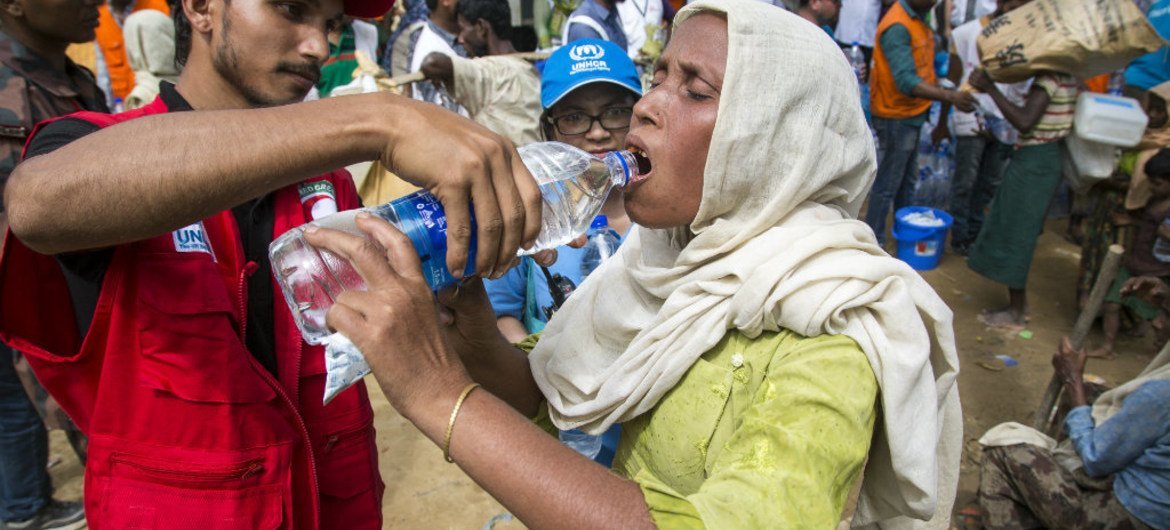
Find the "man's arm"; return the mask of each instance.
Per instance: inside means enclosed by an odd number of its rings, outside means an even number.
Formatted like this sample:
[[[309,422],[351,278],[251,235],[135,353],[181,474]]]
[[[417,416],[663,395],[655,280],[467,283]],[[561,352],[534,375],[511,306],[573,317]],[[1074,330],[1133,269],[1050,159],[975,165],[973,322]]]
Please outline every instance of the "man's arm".
[[[1021,133],[1026,133],[1032,130],[1039,122],[1048,106],[1049,94],[1041,87],[1034,84],[1028,94],[1024,106],[1018,106],[1011,102],[998,88],[984,69],[980,68],[973,71],[968,82],[975,88],[990,95],[1006,119]]]
[[[184,112],[144,117],[102,129],[46,155],[30,158],[15,169],[3,196],[13,232],[32,249],[49,254],[104,247],[148,238],[169,231],[279,188],[358,161],[381,159],[392,171],[434,193],[444,203],[449,225],[448,265],[455,275],[461,275],[472,233],[469,200],[473,202],[478,223],[477,273],[505,272],[520,244],[533,242],[540,226],[540,197],[538,189],[509,142],[477,124],[436,107],[389,94],[369,94],[264,109]]]

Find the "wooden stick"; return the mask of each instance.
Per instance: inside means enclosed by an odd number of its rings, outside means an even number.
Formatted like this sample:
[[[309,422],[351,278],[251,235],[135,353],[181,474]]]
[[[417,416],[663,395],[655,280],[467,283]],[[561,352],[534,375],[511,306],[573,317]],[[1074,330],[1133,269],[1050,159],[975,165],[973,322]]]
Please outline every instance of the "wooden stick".
[[[388,83],[394,86],[400,86],[423,81],[426,79],[420,71],[393,77],[388,80]],[[533,62],[546,59],[550,56],[550,52],[522,52],[500,55],[502,56],[513,57]]]
[[[1106,295],[1116,276],[1124,251],[1122,245],[1112,244],[1109,248],[1090,294],[1089,300],[1079,315],[1070,337],[1071,346],[1075,350],[1081,349]],[[1054,373],[1048,385],[1039,407],[1034,414],[1032,426],[1039,431],[1048,433],[1056,404],[1064,386],[1058,376]]]

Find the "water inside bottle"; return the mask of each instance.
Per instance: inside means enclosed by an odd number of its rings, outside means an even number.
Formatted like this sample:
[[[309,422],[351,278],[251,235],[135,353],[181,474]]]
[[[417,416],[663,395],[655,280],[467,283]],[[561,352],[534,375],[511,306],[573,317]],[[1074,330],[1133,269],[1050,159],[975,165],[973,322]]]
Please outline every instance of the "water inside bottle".
[[[308,245],[303,236],[303,227],[299,227],[277,239],[270,249],[270,258],[273,265],[273,272],[282,288],[282,292],[306,340],[312,344],[318,344],[329,332],[325,322],[325,314],[338,295],[345,290],[366,290],[364,280],[347,261],[325,250],[318,249]],[[315,225],[361,235],[354,222],[358,211],[354,210],[338,213],[314,222]]]

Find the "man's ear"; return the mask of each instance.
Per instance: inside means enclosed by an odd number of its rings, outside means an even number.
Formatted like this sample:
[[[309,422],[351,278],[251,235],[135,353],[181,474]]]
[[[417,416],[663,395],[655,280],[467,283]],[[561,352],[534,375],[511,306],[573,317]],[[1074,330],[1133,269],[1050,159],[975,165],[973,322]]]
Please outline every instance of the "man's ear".
[[[176,7],[183,9],[189,22],[193,33],[207,34],[212,30],[213,26],[212,19],[212,14],[222,3],[214,7],[215,0],[181,0],[181,5]]]
[[[0,0],[0,10],[13,17],[22,17],[24,14],[24,0]]]

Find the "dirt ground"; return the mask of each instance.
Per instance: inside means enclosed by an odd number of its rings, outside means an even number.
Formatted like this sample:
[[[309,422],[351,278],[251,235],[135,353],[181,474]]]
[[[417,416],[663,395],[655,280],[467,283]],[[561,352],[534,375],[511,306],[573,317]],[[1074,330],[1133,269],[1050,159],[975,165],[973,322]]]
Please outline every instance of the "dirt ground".
[[[1006,290],[968,270],[962,257],[946,254],[939,268],[922,274],[952,308],[962,371],[959,380],[964,413],[966,449],[963,460],[957,509],[973,500],[978,478],[978,439],[988,428],[1005,421],[1028,423],[1052,373],[1050,358],[1062,334],[1070,332],[1076,317],[1075,286],[1080,249],[1062,239],[1066,221],[1052,220],[1040,240],[1029,284],[1032,339],[988,330],[974,318],[982,308],[1006,305]],[[454,465],[444,462],[439,449],[419,434],[415,428],[395,413],[371,381],[370,386],[376,413],[382,477],[387,485],[383,510],[386,528],[472,530],[490,527],[494,517],[496,529],[523,528],[518,522],[510,520],[505,509],[480,489]],[[1152,338],[1122,338],[1118,340],[1116,361],[1090,360],[1086,371],[1114,385],[1135,375],[1153,356]],[[59,498],[77,499],[81,496],[82,470],[60,432],[52,433],[51,468]],[[1019,365],[992,370],[981,366],[977,361],[994,359],[994,355],[1007,355],[1018,361]],[[1095,329],[1089,340],[1094,346],[1100,339],[1100,329]]]

